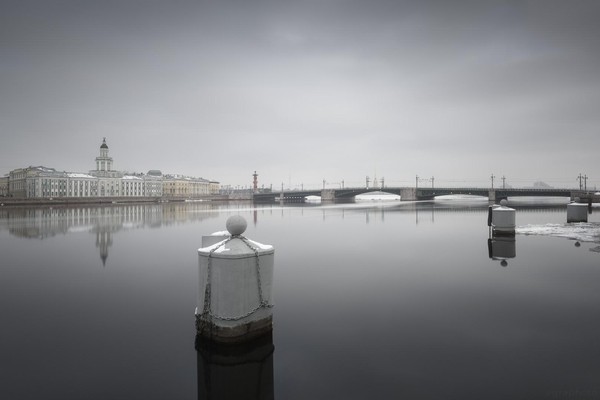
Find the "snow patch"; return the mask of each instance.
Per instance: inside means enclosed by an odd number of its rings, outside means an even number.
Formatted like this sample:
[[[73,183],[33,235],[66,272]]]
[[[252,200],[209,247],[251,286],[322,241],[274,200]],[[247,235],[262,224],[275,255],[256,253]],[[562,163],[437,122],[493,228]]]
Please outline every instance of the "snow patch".
[[[571,223],[569,224],[557,224],[531,225],[516,227],[516,234],[562,237],[585,242],[600,242],[600,224],[596,223]]]
[[[262,250],[269,250],[273,249],[273,246],[271,245],[262,244],[258,242],[248,239],[247,239],[249,243],[258,248]]]
[[[402,196],[394,194],[380,191],[375,191],[373,192],[365,193],[354,196],[356,201],[399,201]]]
[[[488,198],[486,197],[475,195],[457,194],[455,195],[446,195],[436,196],[435,199],[437,201],[443,201],[447,200],[458,201],[471,201],[475,200],[484,201],[488,202]]]
[[[94,179],[96,178],[92,176],[87,174],[79,173],[67,173],[68,177],[73,178],[85,178]]]
[[[221,253],[225,251],[228,251],[230,249],[225,249],[224,242],[225,242],[230,238],[227,238],[210,246],[201,248],[198,249],[199,252],[207,252]]]
[[[221,253],[231,250],[225,246],[224,247],[224,243],[230,239],[228,237],[227,238],[210,246],[198,249],[199,252],[207,253],[210,252],[217,253]],[[260,243],[246,238],[247,241],[253,246],[261,250],[272,250],[274,246]],[[228,232],[227,235],[229,236]]]

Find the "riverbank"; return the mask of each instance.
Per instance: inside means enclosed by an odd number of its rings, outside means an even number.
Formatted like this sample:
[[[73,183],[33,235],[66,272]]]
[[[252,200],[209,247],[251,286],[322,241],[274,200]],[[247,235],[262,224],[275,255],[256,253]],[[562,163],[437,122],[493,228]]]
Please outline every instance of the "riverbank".
[[[0,198],[0,206],[36,206],[59,205],[95,205],[118,204],[143,203],[161,203],[174,202],[197,201],[228,201],[231,199],[226,195],[211,195],[194,198],[175,197],[171,198],[157,197],[98,197],[76,198]]]

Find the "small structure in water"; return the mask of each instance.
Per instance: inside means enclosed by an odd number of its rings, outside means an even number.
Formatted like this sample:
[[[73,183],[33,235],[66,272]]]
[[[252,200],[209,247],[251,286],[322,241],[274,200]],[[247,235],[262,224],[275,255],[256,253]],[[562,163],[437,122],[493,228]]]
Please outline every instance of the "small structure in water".
[[[581,203],[580,204],[580,200],[577,196],[572,202],[567,205],[567,223],[576,222],[588,222],[588,205]]]
[[[515,227],[516,213],[515,209],[506,206],[507,202],[506,200],[502,200],[499,205],[490,206],[488,212],[488,225],[493,235],[502,235],[515,236]]]
[[[274,246],[259,243],[242,236],[248,224],[243,217],[237,215],[229,218],[226,224],[228,232],[221,232],[203,237],[202,248],[198,249],[199,259],[199,288],[196,312],[196,325],[198,337],[221,343],[239,343],[248,341],[272,331],[272,288],[274,257]]]

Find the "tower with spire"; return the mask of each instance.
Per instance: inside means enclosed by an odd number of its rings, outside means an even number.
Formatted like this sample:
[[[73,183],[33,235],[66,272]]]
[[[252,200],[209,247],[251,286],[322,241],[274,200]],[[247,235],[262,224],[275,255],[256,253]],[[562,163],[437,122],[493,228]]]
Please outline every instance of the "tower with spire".
[[[107,197],[120,196],[121,194],[121,178],[124,176],[122,172],[113,170],[113,158],[109,156],[109,149],[104,136],[100,149],[100,155],[95,159],[96,165],[96,169],[89,172],[89,174],[98,178],[98,196],[102,197],[109,196]]]
[[[106,137],[104,137],[102,143],[100,147],[100,155],[95,159],[96,163],[96,169],[98,176],[108,176],[108,172],[112,170],[112,166],[113,158],[108,156],[109,149],[106,143]]]

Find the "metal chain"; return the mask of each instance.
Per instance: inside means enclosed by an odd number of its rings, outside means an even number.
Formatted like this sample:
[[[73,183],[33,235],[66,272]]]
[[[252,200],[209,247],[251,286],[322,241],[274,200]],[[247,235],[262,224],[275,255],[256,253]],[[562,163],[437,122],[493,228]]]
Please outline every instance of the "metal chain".
[[[253,247],[250,243],[248,239],[240,235],[234,235],[224,241],[209,252],[207,270],[207,278],[205,291],[204,304],[202,315],[202,319],[206,322],[210,323],[213,318],[225,321],[236,321],[247,317],[262,308],[271,308],[274,306],[267,302],[263,295],[259,256],[258,248]],[[211,305],[212,289],[212,256],[214,252],[223,246],[234,238],[239,238],[248,247],[254,252],[259,300],[259,305],[244,314],[232,317],[221,316],[213,313]],[[204,328],[204,324],[200,323],[200,331],[202,332]]]
[[[202,313],[201,318],[196,320],[197,329],[202,335],[207,327],[210,329],[210,335],[212,338],[212,319],[213,315],[211,311],[211,305],[212,289],[211,285],[212,279],[212,255],[215,251],[223,246],[233,238],[231,237],[223,241],[222,241],[220,245],[212,249],[209,253],[207,267],[207,278],[206,282],[204,300],[203,309]]]
[[[256,266],[257,280],[259,299],[259,307],[257,308],[264,307],[274,307],[270,304],[264,299],[263,295],[261,277],[258,248],[253,247],[249,242],[247,238],[240,236],[239,238],[254,252],[255,256]]]

